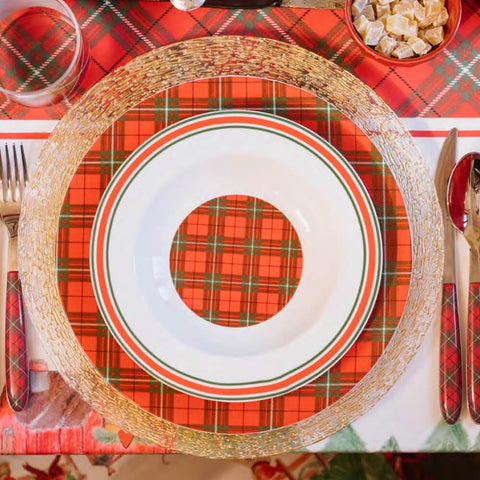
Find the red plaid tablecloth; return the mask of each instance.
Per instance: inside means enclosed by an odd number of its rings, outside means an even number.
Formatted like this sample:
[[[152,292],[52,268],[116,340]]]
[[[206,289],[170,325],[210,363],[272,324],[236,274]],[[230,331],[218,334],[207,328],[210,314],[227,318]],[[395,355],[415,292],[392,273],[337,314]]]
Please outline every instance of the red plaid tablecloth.
[[[366,82],[402,117],[475,117],[480,110],[479,84],[473,77],[478,66],[478,52],[480,48],[478,0],[462,0],[463,10],[462,21],[456,37],[445,53],[426,63],[415,67],[391,68],[364,56],[350,37],[343,19],[343,11],[273,8],[261,10],[235,10],[202,8],[188,13],[178,11],[167,2],[123,0],[67,0],[79,21],[90,47],[91,61],[83,87],[88,88],[109,72],[139,55],[157,47],[181,40],[211,35],[246,35],[271,38],[298,45],[334,61]],[[22,119],[31,118],[61,118],[69,105],[56,106],[45,110],[29,109],[0,98],[0,118]]]

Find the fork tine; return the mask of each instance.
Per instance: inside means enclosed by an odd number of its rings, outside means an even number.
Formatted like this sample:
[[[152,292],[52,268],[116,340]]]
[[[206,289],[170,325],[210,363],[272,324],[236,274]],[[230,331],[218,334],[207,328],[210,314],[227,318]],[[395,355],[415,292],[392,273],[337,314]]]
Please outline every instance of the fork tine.
[[[23,144],[20,144],[20,149],[22,165],[23,181],[23,188],[25,188],[28,184],[29,180],[28,173],[27,165],[25,155]]]
[[[15,154],[15,159],[17,160],[17,154],[20,157],[16,163],[16,168],[17,184],[19,191],[20,199],[23,199],[25,190],[28,184],[28,173],[27,166],[23,144],[21,143],[18,148],[14,144]]]
[[[17,149],[15,144],[13,144],[13,165],[14,167],[12,177],[12,201],[20,201],[21,197],[19,170],[17,154]]]
[[[8,201],[10,200],[9,196],[11,196],[11,174],[10,155],[8,147],[8,143],[6,146],[5,144],[6,160],[6,179],[4,174],[3,179],[4,186],[3,190],[4,196],[4,201]]]
[[[0,180],[2,192],[2,201],[6,201],[6,184],[4,165],[4,161],[2,153],[0,149]],[[5,145],[6,149],[7,145]]]

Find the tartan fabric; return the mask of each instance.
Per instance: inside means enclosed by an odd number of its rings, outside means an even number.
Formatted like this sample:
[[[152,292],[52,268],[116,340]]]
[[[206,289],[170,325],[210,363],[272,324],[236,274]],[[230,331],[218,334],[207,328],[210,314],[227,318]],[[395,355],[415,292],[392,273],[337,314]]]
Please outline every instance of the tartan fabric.
[[[383,352],[395,329],[403,309],[409,287],[411,266],[411,247],[409,227],[402,197],[389,170],[367,137],[351,122],[325,102],[295,87],[257,79],[229,78],[205,80],[184,84],[150,98],[121,117],[95,143],[74,176],[64,202],[59,225],[57,248],[57,265],[59,288],[68,317],[80,343],[100,372],[112,385],[143,408],[170,421],[200,430],[223,433],[257,432],[288,425],[308,417],[331,404],[351,389],[369,370]],[[154,133],[179,120],[200,113],[221,109],[225,107],[263,111],[287,117],[320,134],[343,154],[359,174],[373,200],[380,223],[384,253],[384,267],[379,295],[371,317],[361,335],[343,358],[327,372],[308,385],[280,397],[259,401],[233,403],[209,401],[176,391],[149,376],[125,354],[110,334],[98,311],[89,275],[89,242],[94,215],[101,196],[116,169],[131,152]]]
[[[9,403],[12,409],[16,411],[20,411],[24,409],[28,403],[29,393],[29,375],[27,357],[27,351],[23,310],[21,283],[17,271],[9,271],[7,275],[6,304],[5,357],[6,379],[6,386]]]
[[[26,92],[43,88],[58,80],[72,61],[74,49],[68,45],[75,45],[75,29],[67,22],[62,20],[61,14],[51,9],[42,9],[37,7],[27,10],[21,10],[18,15],[12,15],[10,23],[0,22],[2,34],[0,38],[0,80],[3,87],[13,91]],[[52,36],[52,30],[58,33]],[[50,57],[50,51],[55,55]]]
[[[460,334],[456,284],[449,283],[443,285],[443,291],[440,344],[440,374],[439,378],[441,399],[442,401],[441,406],[442,414],[447,423],[452,424],[456,422],[460,416],[462,404],[462,363],[460,347]]]
[[[262,10],[235,10],[203,8],[187,13],[176,10],[169,2],[156,2],[125,0],[67,0],[78,20],[90,46],[91,60],[82,87],[86,90],[113,69],[154,48],[195,37],[214,35],[246,35],[271,38],[304,47],[348,69],[370,86],[401,116],[449,117],[475,117],[480,107],[478,64],[480,56],[480,37],[478,33],[478,1],[462,0],[463,14],[461,24],[454,40],[447,50],[430,61],[414,67],[391,68],[365,56],[349,35],[341,11],[268,7]],[[0,119],[61,118],[70,104],[60,104],[43,110],[25,108],[0,96]]]
[[[283,213],[267,202],[257,198],[243,195],[228,195],[210,200],[192,211],[180,226],[173,240],[170,257],[170,269],[176,290],[186,305],[198,315],[211,323],[231,327],[241,327],[255,325],[270,318],[281,310],[294,294],[301,276],[302,256],[300,241],[293,226]]]
[[[476,423],[480,423],[480,283],[472,282],[469,286],[468,317],[467,330],[466,369],[467,397],[467,402],[470,414],[472,418]]]

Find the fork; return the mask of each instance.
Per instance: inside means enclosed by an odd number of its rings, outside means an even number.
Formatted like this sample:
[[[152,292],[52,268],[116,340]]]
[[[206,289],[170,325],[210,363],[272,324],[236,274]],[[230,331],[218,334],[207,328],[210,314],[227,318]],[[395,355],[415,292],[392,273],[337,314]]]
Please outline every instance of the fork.
[[[18,225],[20,216],[21,200],[28,182],[28,175],[23,144],[18,147],[14,144],[11,148],[6,144],[3,159],[0,151],[0,179],[1,185],[0,216],[8,231],[9,237],[7,275],[5,332],[6,389],[7,399],[13,411],[21,411],[27,406],[29,395],[29,376],[26,343],[24,315],[21,284],[18,272],[17,257],[17,241]],[[13,159],[10,155],[11,150],[13,154]]]

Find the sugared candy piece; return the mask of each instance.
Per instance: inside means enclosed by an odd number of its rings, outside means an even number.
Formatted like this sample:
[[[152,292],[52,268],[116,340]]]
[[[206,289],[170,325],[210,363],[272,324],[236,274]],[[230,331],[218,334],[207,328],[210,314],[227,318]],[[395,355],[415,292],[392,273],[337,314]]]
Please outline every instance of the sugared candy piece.
[[[352,4],[351,11],[354,18],[357,18],[362,12],[367,5],[368,4],[368,0],[355,0]]]
[[[444,38],[444,34],[443,29],[440,25],[439,27],[430,28],[425,31],[425,40],[426,40],[433,46],[439,45],[443,40]]]
[[[408,45],[412,48],[413,52],[419,55],[427,52],[431,49],[431,45],[428,44],[423,40],[417,37],[410,37],[407,42]]]
[[[395,48],[392,53],[392,56],[397,57],[395,58],[401,59],[413,57],[414,53],[412,49],[407,43],[401,42],[395,47]]]
[[[370,22],[368,21],[364,15],[360,15],[357,19],[353,21],[355,28],[362,38],[364,39],[365,36]]]
[[[364,40],[367,45],[373,46],[377,45],[380,40],[385,34],[385,30],[384,26],[382,22],[378,20],[374,21],[375,22],[370,22]]]
[[[392,38],[388,36],[384,36],[375,48],[375,50],[389,57],[397,45],[397,41]]]
[[[408,31],[409,25],[409,19],[399,14],[395,14],[390,16],[387,20],[386,30],[391,33],[398,35],[404,35]]]
[[[362,12],[362,14],[367,20],[372,22],[376,20],[374,10],[372,5],[367,5]]]

